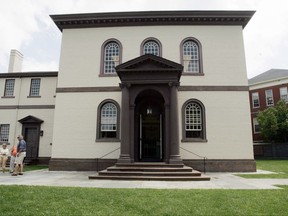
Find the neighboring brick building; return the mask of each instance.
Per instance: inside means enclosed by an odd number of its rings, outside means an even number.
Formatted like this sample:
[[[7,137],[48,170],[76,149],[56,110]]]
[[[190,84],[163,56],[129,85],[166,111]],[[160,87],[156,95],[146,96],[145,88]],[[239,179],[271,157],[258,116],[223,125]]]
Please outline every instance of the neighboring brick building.
[[[269,107],[276,105],[279,100],[283,99],[288,102],[287,90],[288,86],[288,70],[284,69],[271,69],[259,75],[248,80],[249,86],[249,96],[250,100],[251,118],[252,124],[253,142],[255,143],[259,142],[263,142],[261,137],[258,123],[256,118],[259,111],[262,111]]]
[[[262,111],[268,108],[276,105],[281,98],[287,102],[288,102],[288,95],[287,91],[288,85],[288,69],[271,69],[255,77],[248,80],[249,86],[249,92],[251,115],[253,142],[254,158],[288,158],[288,145],[285,143],[276,143],[278,144],[266,143],[264,142],[260,134],[260,129],[256,118],[259,111]]]

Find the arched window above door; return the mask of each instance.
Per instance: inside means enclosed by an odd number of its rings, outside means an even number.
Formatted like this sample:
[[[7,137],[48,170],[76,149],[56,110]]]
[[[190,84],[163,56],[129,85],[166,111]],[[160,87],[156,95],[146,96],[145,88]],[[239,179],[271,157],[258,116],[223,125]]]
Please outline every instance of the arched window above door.
[[[148,38],[144,40],[141,45],[141,55],[150,54],[156,55],[157,56],[161,56],[162,54],[161,50],[162,50],[161,44],[160,41],[155,38]]]

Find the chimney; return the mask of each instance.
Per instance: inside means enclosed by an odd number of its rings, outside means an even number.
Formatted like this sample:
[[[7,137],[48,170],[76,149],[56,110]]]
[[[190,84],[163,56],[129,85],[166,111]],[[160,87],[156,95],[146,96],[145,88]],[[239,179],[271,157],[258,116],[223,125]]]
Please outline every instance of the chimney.
[[[12,51],[11,49],[10,56],[8,72],[10,73],[13,72],[21,72],[22,68],[23,55],[18,51],[13,49]]]

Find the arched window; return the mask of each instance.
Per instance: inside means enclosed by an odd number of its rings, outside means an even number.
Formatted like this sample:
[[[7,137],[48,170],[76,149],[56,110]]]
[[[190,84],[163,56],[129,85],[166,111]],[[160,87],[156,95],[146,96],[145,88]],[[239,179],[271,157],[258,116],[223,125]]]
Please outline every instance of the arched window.
[[[183,66],[184,66],[183,72],[186,73],[195,74],[199,74],[203,73],[202,70],[201,51],[201,47],[200,42],[199,42],[195,39],[189,39],[191,38],[184,40],[181,44],[181,51],[182,55],[181,57]]]
[[[115,39],[109,39],[109,40],[105,42],[102,46],[102,51],[101,70],[101,75],[116,75],[116,72],[115,67],[121,63],[121,57],[122,47],[120,43],[120,42]]]
[[[157,56],[161,56],[161,45],[160,41],[159,41],[155,38],[148,38],[144,40],[141,45],[141,54],[143,55],[148,54],[152,54]]]
[[[101,103],[98,108],[98,133],[97,138],[100,139],[119,139],[119,105],[114,101],[110,100],[106,100]]]
[[[145,43],[143,48],[144,54],[152,54],[158,56],[159,56],[159,45],[154,41],[149,41]]]
[[[205,109],[203,105],[200,101],[194,99],[187,101],[183,106],[182,110],[183,120],[183,140],[186,141],[201,141],[206,140],[205,119]]]

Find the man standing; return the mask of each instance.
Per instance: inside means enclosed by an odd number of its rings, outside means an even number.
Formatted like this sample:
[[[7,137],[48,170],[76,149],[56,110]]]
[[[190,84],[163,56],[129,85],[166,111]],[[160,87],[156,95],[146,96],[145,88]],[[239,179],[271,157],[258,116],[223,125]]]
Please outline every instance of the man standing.
[[[16,165],[14,173],[13,172],[12,176],[23,175],[23,162],[26,155],[26,144],[25,140],[24,140],[22,135],[18,135],[17,138],[19,141],[18,145],[17,146],[17,150],[16,161]]]

